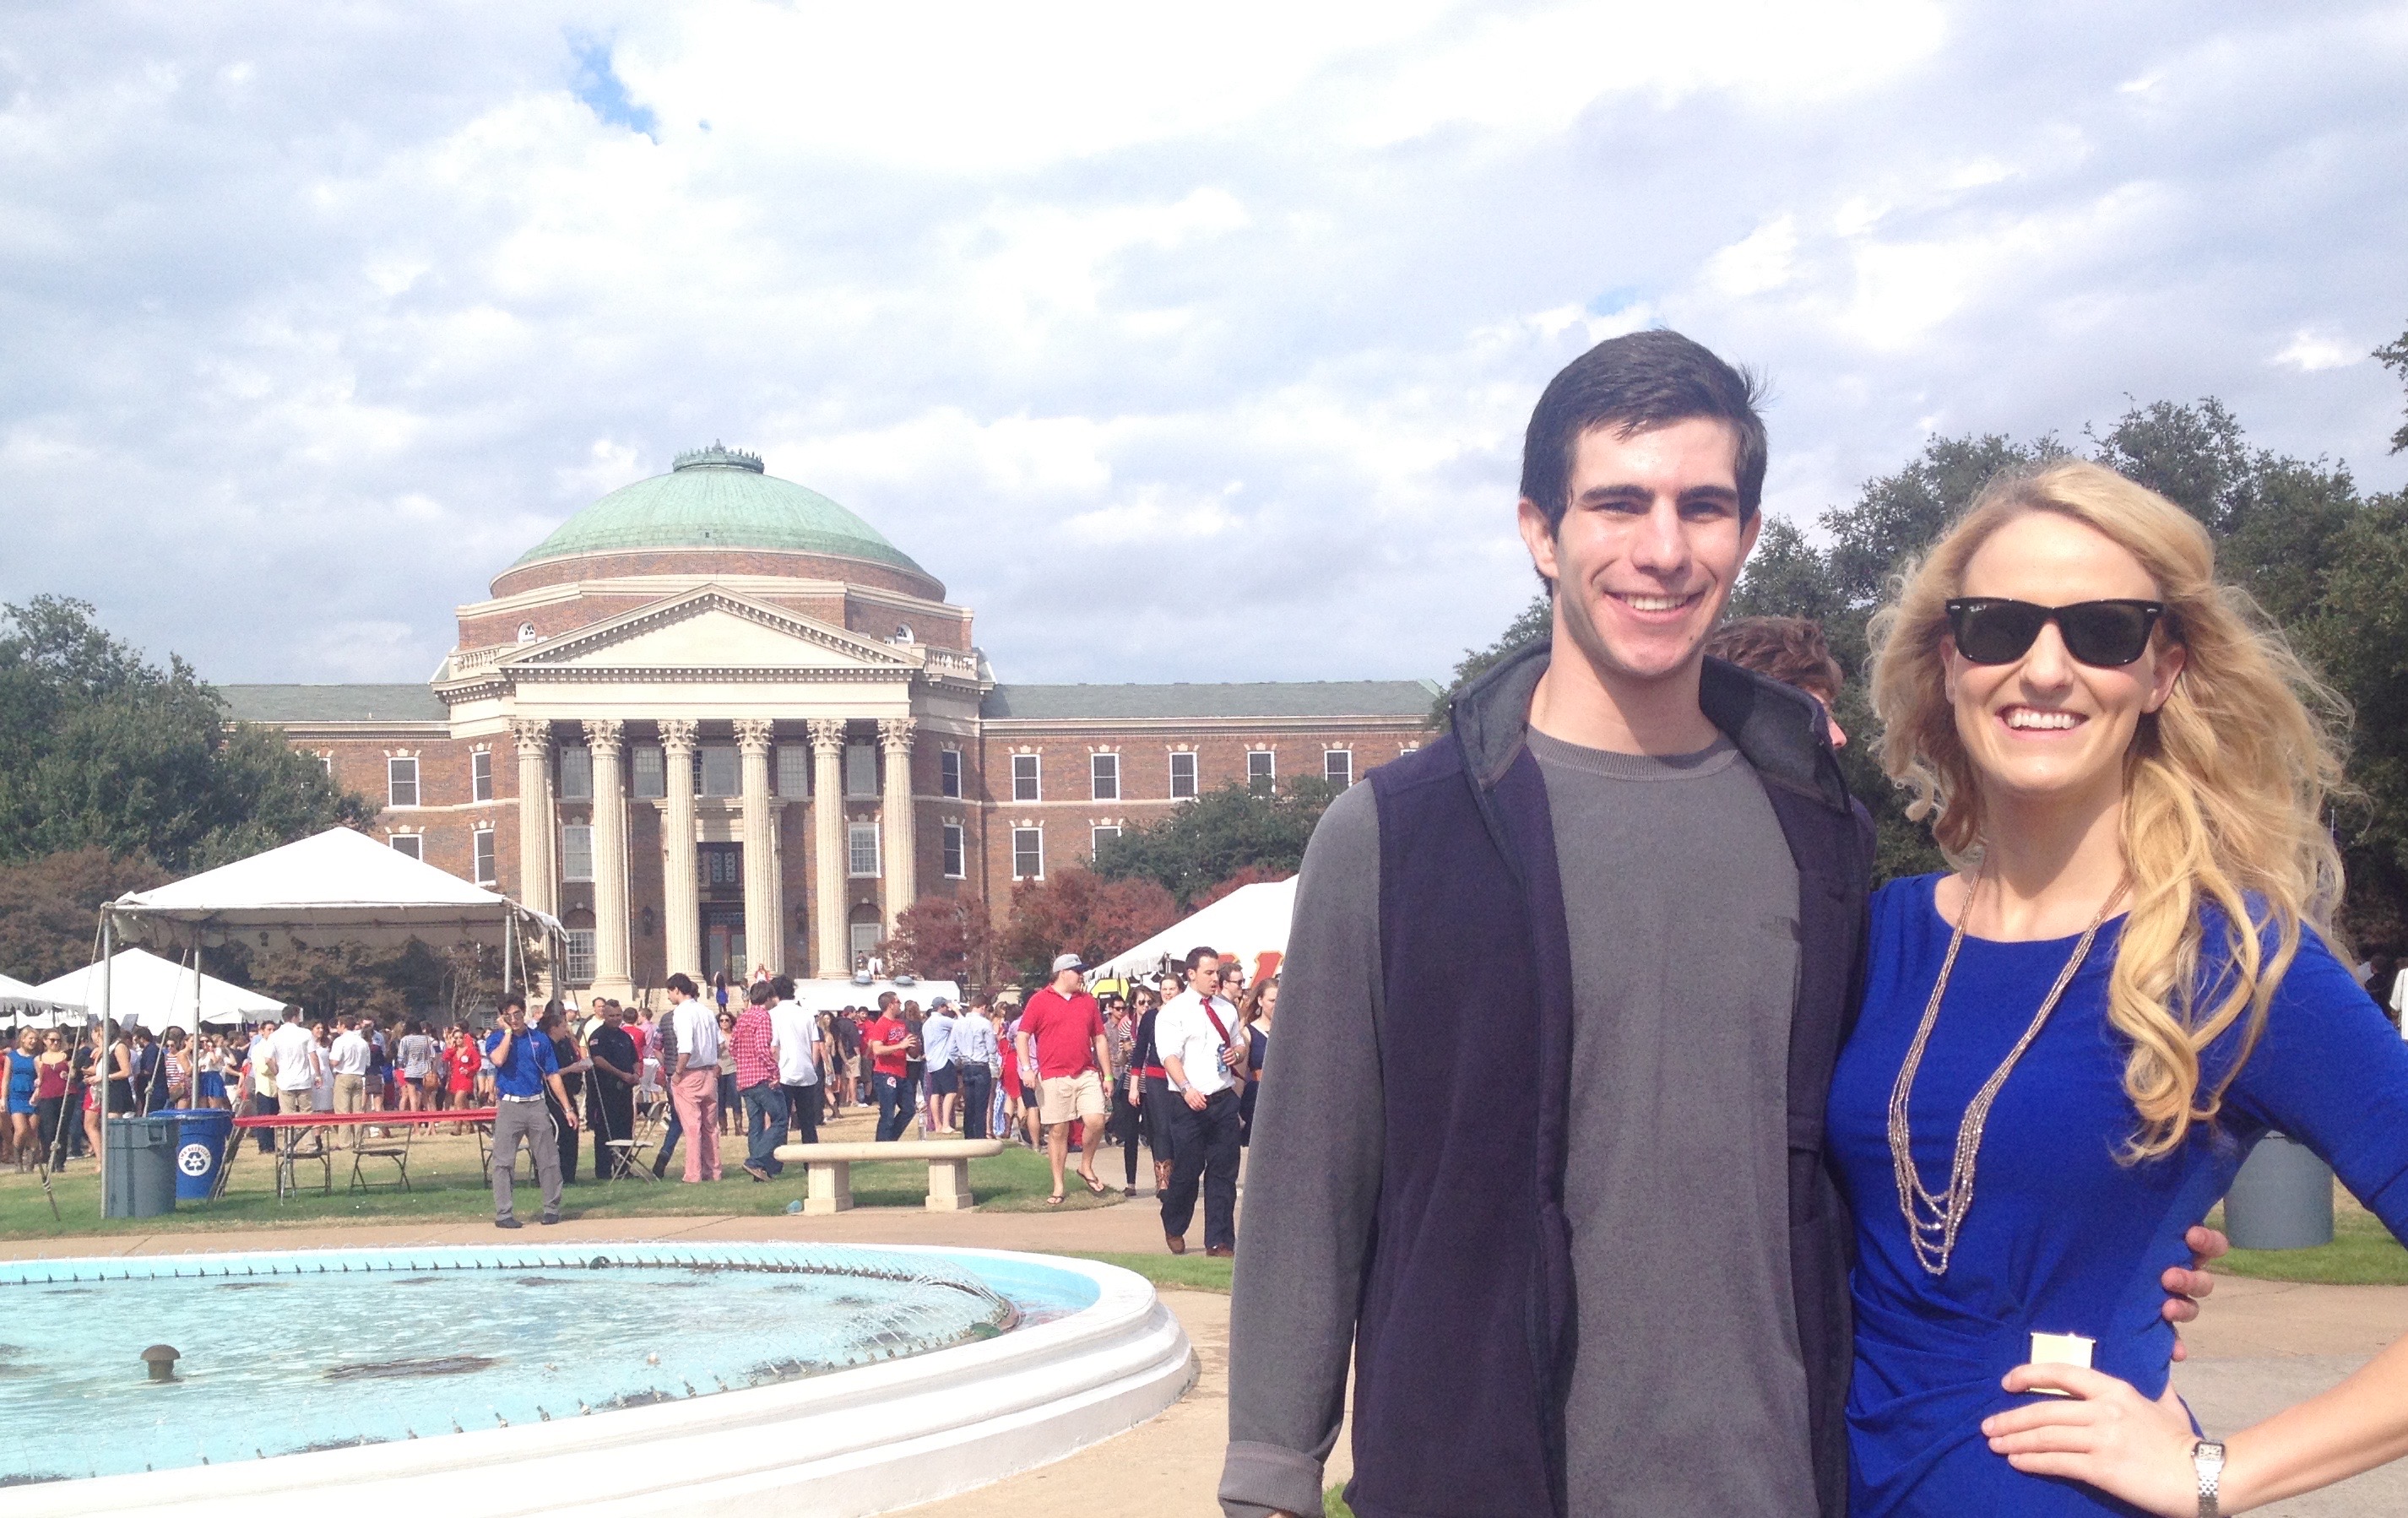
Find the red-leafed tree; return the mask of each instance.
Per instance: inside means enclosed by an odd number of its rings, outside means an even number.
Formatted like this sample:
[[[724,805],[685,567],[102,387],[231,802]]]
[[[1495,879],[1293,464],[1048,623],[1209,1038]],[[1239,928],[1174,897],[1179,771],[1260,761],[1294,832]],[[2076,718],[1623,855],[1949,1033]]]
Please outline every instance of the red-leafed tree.
[[[924,979],[955,981],[968,987],[992,985],[998,977],[997,935],[982,898],[971,896],[926,898],[898,913],[894,933],[882,944],[880,953],[891,973],[909,973]]]
[[[1111,957],[1175,923],[1182,914],[1169,891],[1156,881],[1137,876],[1111,881],[1082,868],[1061,869],[1045,881],[1025,882],[1014,888],[1010,919],[1002,937],[1002,956],[1025,974],[1042,978],[1053,958],[1064,952],[1077,952],[1092,963]]]

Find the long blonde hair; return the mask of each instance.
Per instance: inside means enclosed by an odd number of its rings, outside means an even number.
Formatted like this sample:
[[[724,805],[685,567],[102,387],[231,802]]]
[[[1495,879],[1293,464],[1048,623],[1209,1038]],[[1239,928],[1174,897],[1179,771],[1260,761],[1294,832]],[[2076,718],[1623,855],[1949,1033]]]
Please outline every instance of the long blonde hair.
[[[1994,532],[2028,512],[2052,511],[2092,528],[2130,552],[2155,580],[2168,613],[2155,637],[2183,644],[2187,659],[2165,706],[2143,718],[2127,758],[2121,835],[2132,892],[2110,983],[2109,1020],[2131,1044],[2122,1082],[2142,1121],[2127,1154],[2135,1159],[2165,1154],[2216,1114],[2237,1062],[2210,1088],[2202,1085],[2200,1052],[2240,1022],[2243,1059],[2262,1031],[2269,1002],[2307,929],[2337,947],[2333,918],[2343,890],[2340,856],[2321,812],[2343,779],[2339,738],[2348,715],[2243,591],[2216,581],[2213,538],[2196,520],[2163,497],[2096,464],[2064,460],[1994,480],[1932,549],[1893,581],[1893,599],[1872,620],[1871,700],[1882,725],[1879,754],[1885,772],[1915,795],[1908,814],[1927,819],[1951,865],[1969,869],[1981,858],[1984,823],[1976,776],[1960,742],[1943,680],[1944,602],[1960,593],[1967,563]],[[2223,964],[2212,985],[2200,984],[2207,905],[2221,911]]]

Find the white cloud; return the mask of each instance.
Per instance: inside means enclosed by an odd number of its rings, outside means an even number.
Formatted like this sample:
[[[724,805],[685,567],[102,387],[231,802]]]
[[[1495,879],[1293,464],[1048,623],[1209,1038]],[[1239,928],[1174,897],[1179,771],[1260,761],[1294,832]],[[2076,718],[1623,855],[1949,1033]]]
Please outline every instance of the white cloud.
[[[2358,363],[2367,355],[2366,345],[2353,345],[2305,328],[2294,333],[2290,342],[2272,357],[2272,363],[2289,366],[2303,373],[2311,373],[2347,366]]]

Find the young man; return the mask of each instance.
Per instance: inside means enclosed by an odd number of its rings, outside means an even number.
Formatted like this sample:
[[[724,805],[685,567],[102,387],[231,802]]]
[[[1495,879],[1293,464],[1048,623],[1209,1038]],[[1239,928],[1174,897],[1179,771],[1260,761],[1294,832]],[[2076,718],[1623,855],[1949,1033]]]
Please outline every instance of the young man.
[[[560,1136],[554,1133],[545,1098],[548,1090],[568,1127],[576,1130],[579,1122],[563,1085],[552,1043],[528,1024],[523,998],[514,993],[504,995],[498,1007],[499,1024],[486,1038],[482,1047],[494,1070],[497,1113],[493,1127],[492,1182],[497,1228],[517,1229],[523,1225],[514,1216],[513,1173],[517,1151],[523,1141],[531,1151],[543,1195],[542,1222],[547,1225],[558,1223],[562,1185]]]
[[[1036,1071],[1040,1120],[1050,1127],[1045,1140],[1054,1181],[1049,1205],[1059,1206],[1064,1196],[1070,1123],[1082,1124],[1082,1145],[1078,1173],[1091,1194],[1101,1196],[1106,1189],[1093,1167],[1106,1112],[1103,1081],[1110,1067],[1109,1049],[1099,1010],[1083,989],[1083,962],[1076,952],[1064,952],[1054,961],[1052,982],[1029,997],[1016,1034],[1016,1052],[1022,1072]]]
[[[987,1014],[989,1000],[984,995],[972,995],[953,1034],[953,1062],[958,1073],[965,1138],[988,1138],[992,1123],[998,1046],[996,1027]]]
[[[718,1063],[720,1039],[715,1005],[700,997],[694,981],[681,972],[670,975],[665,983],[670,1004],[676,1052],[674,1064],[663,1073],[688,1143],[683,1178],[687,1183],[721,1180],[723,1175],[718,1142]]]
[[[778,999],[772,987],[765,981],[753,982],[747,994],[747,1004],[738,1015],[730,1040],[736,1066],[736,1081],[748,1143],[743,1170],[757,1182],[767,1182],[783,1169],[773,1151],[785,1140],[788,1120],[786,1093],[780,1081],[772,1009]]]
[[[586,1040],[586,1053],[591,1067],[585,1092],[586,1121],[592,1128],[595,1158],[593,1169],[598,1180],[617,1180],[630,1173],[626,1151],[611,1148],[611,1141],[633,1137],[633,1090],[638,1081],[638,1061],[632,1038],[622,1024],[618,1003],[603,997],[593,1004],[598,1021]]]
[[[961,1086],[955,1062],[954,1043],[958,1019],[951,999],[939,996],[932,1002],[926,1021],[922,1026],[927,1100],[928,1131],[931,1137],[950,1137]]]
[[[1704,645],[1756,536],[1767,445],[1749,380],[1693,341],[1658,330],[1601,343],[1551,381],[1529,423],[1517,512],[1521,536],[1554,599],[1552,637],[1502,662],[1455,698],[1450,733],[1333,801],[1308,848],[1283,976],[1280,1073],[1260,1096],[1232,1322],[1230,1446],[1219,1495],[1228,1514],[1316,1511],[1354,1352],[1355,1476],[1348,1498],[1361,1518],[1486,1514],[1843,1514],[1849,1491],[1843,1405],[1853,1356],[1845,1274],[1851,1223],[1822,1153],[1825,1091],[1856,997],[1871,862],[1870,821],[1846,795],[1819,705],[1800,692],[1704,656]]]
[[[899,1014],[899,997],[890,991],[878,996],[877,1016],[862,1029],[862,1041],[871,1060],[871,1082],[880,1116],[874,1133],[874,1141],[897,1141],[908,1127],[914,1111],[914,1096],[908,1083],[910,1030]]]
[[[1200,1182],[1204,1198],[1206,1255],[1224,1258],[1235,1254],[1235,1210],[1239,1153],[1239,1103],[1245,1074],[1245,1042],[1232,1035],[1238,1022],[1236,1008],[1219,995],[1226,962],[1210,948],[1197,948],[1186,957],[1189,989],[1164,1004],[1155,1017],[1154,1044],[1176,1099],[1168,1107],[1173,1132],[1171,1177],[1160,1203],[1167,1247],[1172,1254],[1183,1254]]]

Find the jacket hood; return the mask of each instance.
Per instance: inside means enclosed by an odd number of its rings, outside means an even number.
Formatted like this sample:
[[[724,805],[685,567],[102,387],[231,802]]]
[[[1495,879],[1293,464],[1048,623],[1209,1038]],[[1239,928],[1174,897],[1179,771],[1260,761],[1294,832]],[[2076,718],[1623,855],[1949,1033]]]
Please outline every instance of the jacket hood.
[[[1703,713],[1727,736],[1765,780],[1813,797],[1844,814],[1851,805],[1818,701],[1799,690],[1711,656],[1704,661],[1699,692]],[[1469,770],[1484,792],[1494,789],[1525,748],[1532,696],[1552,658],[1552,642],[1542,639],[1525,647],[1473,680],[1449,703],[1452,723]]]

